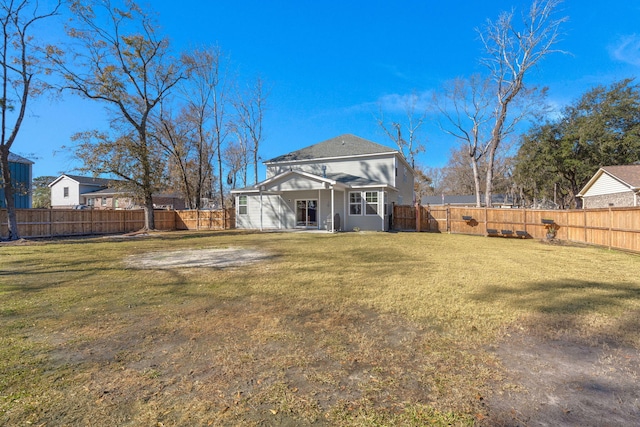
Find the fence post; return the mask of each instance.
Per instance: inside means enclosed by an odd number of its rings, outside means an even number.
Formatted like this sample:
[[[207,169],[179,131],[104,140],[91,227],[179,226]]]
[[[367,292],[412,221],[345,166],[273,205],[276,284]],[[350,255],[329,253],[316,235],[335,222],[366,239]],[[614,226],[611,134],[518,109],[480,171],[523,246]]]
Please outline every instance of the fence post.
[[[612,246],[612,228],[613,218],[612,209],[610,205],[609,208],[609,222],[608,249],[611,250]]]
[[[488,233],[487,231],[488,227],[488,209],[485,205],[484,210],[484,219],[485,231],[485,235],[489,234]]]
[[[449,235],[451,232],[451,216],[450,205],[447,205],[446,210],[446,231]]]
[[[416,232],[420,232],[421,230],[421,208],[419,203],[417,203],[415,204],[416,214]]]

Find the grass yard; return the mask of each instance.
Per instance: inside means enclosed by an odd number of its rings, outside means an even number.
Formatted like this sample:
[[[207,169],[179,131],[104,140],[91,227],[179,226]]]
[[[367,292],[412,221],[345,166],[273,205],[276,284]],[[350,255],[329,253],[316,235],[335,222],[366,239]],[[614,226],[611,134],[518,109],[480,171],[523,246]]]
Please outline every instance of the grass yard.
[[[549,417],[574,416],[561,405],[525,408],[518,396],[534,396],[549,384],[513,374],[518,367],[537,366],[522,349],[579,349],[599,357],[588,366],[610,367],[638,384],[637,354],[640,349],[640,256],[595,248],[545,244],[538,241],[421,233],[252,233],[235,231],[212,233],[163,233],[127,238],[106,237],[0,245],[0,425],[76,426],[305,425],[470,425],[523,424],[547,410]],[[174,256],[167,251],[197,251],[195,259],[216,258],[216,250],[247,249],[259,254],[244,265],[204,267],[166,266]],[[639,415],[638,399],[621,409],[623,417]],[[156,258],[159,267],[142,261]]]

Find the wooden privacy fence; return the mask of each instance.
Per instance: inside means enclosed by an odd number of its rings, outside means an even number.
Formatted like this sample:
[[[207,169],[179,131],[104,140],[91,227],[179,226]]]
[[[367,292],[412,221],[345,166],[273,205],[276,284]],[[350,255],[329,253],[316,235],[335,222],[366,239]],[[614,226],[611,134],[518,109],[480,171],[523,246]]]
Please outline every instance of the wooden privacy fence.
[[[596,245],[625,250],[640,252],[640,207],[570,210],[544,210],[485,208],[442,206],[403,206],[394,206],[393,215],[393,230],[410,230],[430,232],[445,232],[457,234],[468,234],[534,238],[541,239],[546,237],[548,224],[543,224],[543,219],[550,220],[557,228],[557,239]]]
[[[235,228],[235,208],[228,208],[225,210],[208,210],[205,211],[195,210],[176,211],[176,224],[175,228],[179,230],[218,230]]]
[[[110,234],[133,232],[142,229],[144,225],[144,210],[82,210],[60,209],[16,209],[19,235],[25,238]],[[235,210],[231,208],[227,210],[225,224],[223,211],[181,211],[159,210],[154,211],[156,230],[217,230],[235,228]],[[0,238],[8,238],[7,211],[3,208],[0,212]]]

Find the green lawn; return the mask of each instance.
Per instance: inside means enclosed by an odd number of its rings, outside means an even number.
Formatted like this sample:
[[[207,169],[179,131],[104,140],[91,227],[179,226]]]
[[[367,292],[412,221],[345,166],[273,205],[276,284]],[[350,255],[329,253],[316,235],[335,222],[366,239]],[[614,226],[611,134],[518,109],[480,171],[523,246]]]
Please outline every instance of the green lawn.
[[[482,422],[488,414],[481,401],[504,380],[502,368],[490,348],[516,328],[546,339],[569,333],[587,343],[616,342],[640,349],[638,322],[640,311],[640,256],[595,248],[545,244],[538,241],[424,233],[190,233],[158,233],[147,237],[76,239],[18,245],[0,244],[0,425],[470,425]],[[251,265],[219,269],[205,268],[139,269],[132,267],[132,257],[153,252],[241,247],[263,251],[270,258]]]

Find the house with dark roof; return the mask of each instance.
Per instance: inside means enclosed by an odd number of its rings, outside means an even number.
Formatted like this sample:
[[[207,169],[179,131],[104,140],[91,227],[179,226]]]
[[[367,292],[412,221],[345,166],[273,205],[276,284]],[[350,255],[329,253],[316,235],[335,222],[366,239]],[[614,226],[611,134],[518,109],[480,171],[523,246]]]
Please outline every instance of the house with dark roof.
[[[90,208],[95,209],[137,209],[141,208],[132,195],[119,189],[117,184],[122,181],[110,179],[63,174],[49,184],[51,195],[51,208],[56,209]],[[178,195],[158,194],[153,196],[154,205],[158,208],[184,209],[184,199]]]
[[[629,207],[640,206],[640,164],[629,165],[607,166],[600,168],[577,195],[583,200],[583,208]]]
[[[32,168],[33,162],[21,156],[9,152],[8,162],[14,194],[14,207],[20,209],[32,208]],[[4,189],[0,186],[0,208],[6,208]],[[0,173],[0,184],[3,181]]]
[[[414,172],[402,154],[396,150],[350,134],[345,134],[266,161],[266,179],[251,187],[233,190],[236,208],[236,227],[242,229],[321,229],[330,231],[349,230],[388,230],[392,204],[413,204]]]

